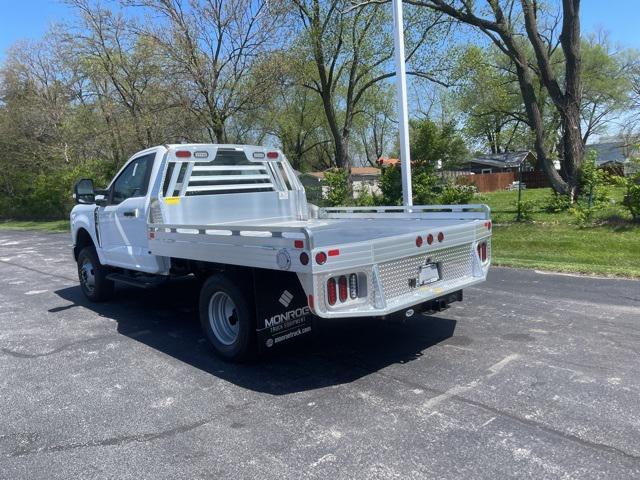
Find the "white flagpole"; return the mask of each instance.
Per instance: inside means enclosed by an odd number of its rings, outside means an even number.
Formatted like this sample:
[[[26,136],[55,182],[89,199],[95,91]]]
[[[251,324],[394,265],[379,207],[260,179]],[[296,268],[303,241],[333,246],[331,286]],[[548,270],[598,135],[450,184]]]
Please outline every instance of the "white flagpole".
[[[401,170],[403,201],[403,206],[412,206],[411,162],[410,155],[408,123],[406,76],[405,65],[405,54],[403,32],[403,23],[402,0],[393,0],[392,4],[393,8],[394,37],[396,72],[397,104],[399,123],[400,147]]]

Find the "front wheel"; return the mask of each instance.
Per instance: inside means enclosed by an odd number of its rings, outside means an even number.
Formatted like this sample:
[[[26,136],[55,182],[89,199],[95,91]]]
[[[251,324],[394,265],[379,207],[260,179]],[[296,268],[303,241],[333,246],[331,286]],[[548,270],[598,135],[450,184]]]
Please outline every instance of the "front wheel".
[[[114,292],[114,282],[106,278],[109,272],[108,268],[101,264],[96,251],[94,247],[85,247],[79,254],[77,259],[78,273],[81,288],[85,296],[90,300],[94,302],[98,302],[105,301],[112,297]]]
[[[207,338],[217,354],[225,360],[236,362],[248,359],[254,352],[255,320],[244,294],[231,281],[221,274],[215,274],[207,279],[201,289],[199,307],[201,325]]]

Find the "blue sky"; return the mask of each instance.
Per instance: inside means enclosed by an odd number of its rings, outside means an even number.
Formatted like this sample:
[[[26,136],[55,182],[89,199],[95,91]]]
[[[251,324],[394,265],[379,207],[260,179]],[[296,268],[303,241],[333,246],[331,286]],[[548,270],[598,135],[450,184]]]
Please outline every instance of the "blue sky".
[[[0,60],[2,60],[8,47],[15,42],[21,39],[39,39],[50,25],[69,19],[70,9],[61,2],[54,0],[0,0]],[[640,35],[638,31],[640,16],[640,0],[582,0],[582,24],[583,32],[594,31],[601,28],[609,32],[614,43],[619,43],[625,46],[640,49]]]

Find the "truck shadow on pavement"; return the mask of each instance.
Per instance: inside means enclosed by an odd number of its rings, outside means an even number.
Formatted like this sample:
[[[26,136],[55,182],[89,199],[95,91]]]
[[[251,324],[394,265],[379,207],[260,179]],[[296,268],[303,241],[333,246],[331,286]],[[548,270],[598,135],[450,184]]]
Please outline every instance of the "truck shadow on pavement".
[[[197,308],[199,286],[194,280],[186,279],[168,283],[155,289],[118,288],[115,298],[108,303],[91,303],[84,297],[79,286],[61,289],[55,292],[61,298],[71,303],[65,306],[49,309],[51,313],[64,314],[65,310],[80,306],[95,312],[99,316],[117,322],[117,332],[142,343],[180,361],[241,387],[274,395],[282,395],[351,382],[393,364],[403,364],[419,358],[424,350],[453,336],[456,325],[455,320],[442,317],[418,315],[402,323],[369,319],[345,319],[338,321],[318,320],[314,326],[315,334],[309,338],[296,341],[245,364],[231,364],[218,359],[208,345],[201,331]]]

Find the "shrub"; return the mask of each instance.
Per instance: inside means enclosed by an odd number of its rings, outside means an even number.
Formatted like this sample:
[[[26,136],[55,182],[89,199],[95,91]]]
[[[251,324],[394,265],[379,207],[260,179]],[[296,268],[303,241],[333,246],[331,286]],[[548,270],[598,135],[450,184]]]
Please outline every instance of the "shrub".
[[[627,180],[625,187],[625,194],[623,204],[628,209],[632,216],[634,220],[640,220],[640,174],[636,174],[634,178]]]
[[[418,170],[416,174],[412,176],[413,196],[413,202],[417,205],[425,205],[437,203],[438,195],[436,188],[438,177],[427,171],[420,171]]]
[[[634,220],[640,220],[640,175],[636,175],[635,183],[631,180],[627,183],[626,188],[624,200],[623,204],[628,209],[632,216]]]
[[[355,206],[373,206],[377,205],[377,197],[371,193],[367,188],[364,188],[360,191],[359,191],[355,199]]]
[[[610,202],[611,198],[609,186],[611,183],[611,177],[607,172],[599,168],[596,161],[598,153],[592,150],[587,153],[584,159],[581,169],[580,179],[581,193],[582,200],[587,201],[590,206],[606,204]]]
[[[429,165],[422,163],[417,163],[414,167],[412,174],[413,203],[419,205],[436,203],[437,199],[437,191],[438,177],[433,173],[432,169]],[[401,171],[400,166],[391,166],[384,169],[380,178],[379,183],[380,189],[382,193],[382,201],[388,205],[400,205],[402,202],[402,194]]]
[[[400,174],[400,168],[396,166],[390,166],[383,169],[379,181],[379,186],[382,193],[382,199],[385,204],[390,205],[397,205],[401,204],[402,198],[402,190]]]
[[[553,192],[546,202],[544,206],[544,210],[548,213],[558,213],[569,210],[571,206],[571,201],[570,196],[558,194],[557,192]]]
[[[448,184],[443,189],[439,197],[439,204],[467,204],[471,202],[478,191],[476,185],[452,184]]]
[[[336,168],[325,172],[325,179],[328,189],[326,197],[326,201],[329,206],[344,206],[351,202],[351,190],[348,179],[348,173],[346,170]]]
[[[569,210],[570,214],[575,218],[577,224],[582,227],[592,224],[593,220],[593,215],[596,209],[593,207],[586,206],[582,203],[575,203]]]
[[[532,221],[534,211],[537,205],[535,201],[529,200],[521,200],[520,202],[516,201],[515,204],[516,211],[520,210],[520,221]],[[516,220],[518,218],[516,212]]]
[[[617,177],[616,183],[624,188],[625,192],[623,201],[623,205],[628,209],[634,220],[640,220],[640,160],[635,160],[636,168],[634,173],[626,177]]]

